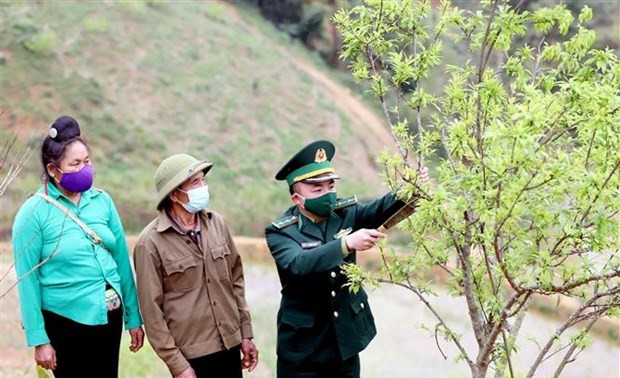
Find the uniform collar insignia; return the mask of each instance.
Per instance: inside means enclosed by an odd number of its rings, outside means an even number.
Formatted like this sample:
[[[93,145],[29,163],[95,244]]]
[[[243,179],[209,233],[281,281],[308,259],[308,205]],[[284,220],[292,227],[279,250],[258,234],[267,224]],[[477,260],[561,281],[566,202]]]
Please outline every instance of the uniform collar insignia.
[[[320,241],[317,241],[313,242],[303,242],[301,243],[301,247],[304,249],[308,249],[317,247],[321,245],[321,243]]]
[[[350,234],[352,232],[352,228],[350,226],[349,228],[343,229],[342,229],[337,233],[333,235],[334,239],[339,239]]]

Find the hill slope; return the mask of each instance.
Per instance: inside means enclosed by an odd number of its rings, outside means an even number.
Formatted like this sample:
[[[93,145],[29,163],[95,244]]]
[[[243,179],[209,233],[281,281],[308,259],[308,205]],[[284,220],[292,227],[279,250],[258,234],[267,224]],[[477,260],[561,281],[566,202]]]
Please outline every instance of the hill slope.
[[[279,33],[251,9],[219,1],[171,3],[133,1],[96,3],[60,2],[13,2],[2,5],[0,101],[2,110],[0,137],[5,140],[10,133],[19,132],[23,143],[39,139],[52,121],[60,114],[72,114],[78,119],[90,144],[97,173],[96,185],[112,193],[129,232],[139,231],[154,214],[153,174],[162,158],[182,151],[213,161],[216,166],[209,176],[213,208],[225,214],[236,234],[261,235],[264,226],[289,205],[287,187],[273,179],[275,172],[297,149],[313,139],[326,138],[334,141],[338,147],[334,165],[344,179],[340,185],[340,195],[372,195],[385,191],[374,165],[374,156],[391,140],[381,121],[354,96],[330,78],[317,59]],[[26,169],[0,201],[2,226],[5,233],[15,212],[25,197],[39,186],[40,164],[35,152]]]

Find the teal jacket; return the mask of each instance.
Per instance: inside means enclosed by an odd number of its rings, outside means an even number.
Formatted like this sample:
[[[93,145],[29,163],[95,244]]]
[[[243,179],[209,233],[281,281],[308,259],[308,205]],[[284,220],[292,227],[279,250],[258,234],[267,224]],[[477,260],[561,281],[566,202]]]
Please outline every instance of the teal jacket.
[[[344,263],[356,263],[356,252],[344,255],[341,240],[335,237],[342,230],[353,232],[362,228],[377,228],[405,204],[390,193],[368,204],[358,204],[356,197],[339,200],[334,210],[325,221],[315,224],[301,214],[296,207],[292,207],[281,217],[266,228],[265,234],[268,245],[277,267],[282,287],[280,308],[277,318],[277,353],[279,358],[298,363],[332,362],[346,359],[362,351],[376,335],[376,329],[366,292],[362,289],[353,295],[345,285],[347,279],[339,267]]]
[[[92,243],[88,235],[69,217],[64,214],[59,208],[39,197],[33,196],[27,199],[15,217],[12,230],[13,248],[16,272],[19,279],[18,286],[22,320],[28,346],[35,346],[49,343],[41,310],[47,310],[86,325],[101,325],[107,323],[107,308],[104,296],[106,282],[113,287],[122,298],[125,327],[131,329],[142,324],[123,226],[110,196],[101,190],[91,189],[83,193],[77,207],[53,185],[47,183],[48,195],[62,203],[75,214],[101,238],[105,247]],[[38,192],[44,192],[44,186]]]

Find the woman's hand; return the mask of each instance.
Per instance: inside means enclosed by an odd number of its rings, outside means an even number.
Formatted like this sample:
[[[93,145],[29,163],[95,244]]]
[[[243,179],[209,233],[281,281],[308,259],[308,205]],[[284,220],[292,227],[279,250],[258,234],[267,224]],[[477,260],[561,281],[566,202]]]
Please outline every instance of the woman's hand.
[[[129,350],[134,353],[138,351],[143,346],[144,336],[144,332],[141,326],[137,327],[136,327],[129,330],[129,334],[131,338],[131,345],[129,346]]]
[[[51,344],[47,344],[39,345],[35,347],[35,360],[37,364],[43,368],[53,370],[56,368],[56,356],[55,351]]]

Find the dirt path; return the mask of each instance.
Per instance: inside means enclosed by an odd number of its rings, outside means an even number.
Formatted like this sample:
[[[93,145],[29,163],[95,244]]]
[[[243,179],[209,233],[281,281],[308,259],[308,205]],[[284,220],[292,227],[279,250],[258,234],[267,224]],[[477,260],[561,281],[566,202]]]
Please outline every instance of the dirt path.
[[[568,317],[579,307],[579,302],[571,298],[551,296],[552,297],[535,296],[531,309],[540,314],[547,314],[550,318],[564,319]],[[235,243],[244,261],[261,264],[273,265],[273,261],[264,238],[234,236]],[[602,317],[594,326],[592,332],[604,336],[617,335],[620,331],[620,323],[614,318]],[[0,257],[5,264],[0,264],[0,278],[13,271],[11,247],[9,243],[0,242]],[[381,265],[380,254],[371,252],[358,254],[358,264],[368,269],[373,269]],[[436,269],[432,272],[435,282],[444,282],[446,278],[444,272],[440,269]],[[6,292],[11,285],[5,280],[0,279],[0,296]],[[137,235],[127,235],[127,243],[131,251],[137,239]]]
[[[432,314],[407,291],[397,287],[385,285],[368,293],[378,329],[377,337],[361,355],[363,378],[392,377],[396,378],[417,377],[470,377],[468,367],[462,362],[454,362],[458,352],[450,343],[435,339],[433,333],[420,329],[420,324],[433,325],[436,321]],[[276,316],[280,298],[280,284],[272,262],[266,263],[248,259],[244,265],[246,284],[246,296],[252,315],[256,341],[261,354],[259,368],[250,374],[243,374],[248,378],[275,378]],[[11,297],[0,299],[0,357],[0,377],[34,377],[32,359],[32,349],[26,348],[19,322],[16,292],[12,292]],[[591,346],[583,352],[562,376],[566,378],[604,378],[618,377],[618,346],[594,337]],[[523,372],[539,351],[536,343],[543,339],[549,330],[558,326],[553,319],[532,314],[526,317],[518,343],[520,347],[514,361],[517,372]],[[475,353],[477,349],[472,337],[469,323],[461,315],[467,311],[462,302],[438,288],[439,296],[431,299],[435,307],[462,337],[468,353]],[[121,378],[159,378],[170,377],[163,365],[148,348],[136,355],[121,354]],[[551,376],[562,354],[558,354],[543,365],[543,370],[535,376]],[[252,248],[258,251],[263,249],[256,241]],[[122,349],[126,350],[128,334],[124,333],[125,344]],[[6,269],[6,263],[0,263],[0,269]],[[442,352],[448,356],[448,361],[443,359]],[[252,239],[244,239],[249,243]]]
[[[289,62],[293,64],[298,68],[308,74],[315,82],[324,87],[326,93],[329,97],[329,101],[345,113],[352,122],[368,130],[372,135],[363,139],[373,152],[377,153],[387,146],[391,148],[395,146],[394,140],[387,128],[387,122],[369,109],[362,101],[347,88],[335,81],[319,70],[280,46],[275,41],[271,41],[270,38],[253,25],[246,22],[242,19],[234,5],[231,4],[226,1],[220,0],[220,4],[227,10],[231,20],[239,26],[259,39],[269,41],[269,45],[276,46],[279,53]]]

